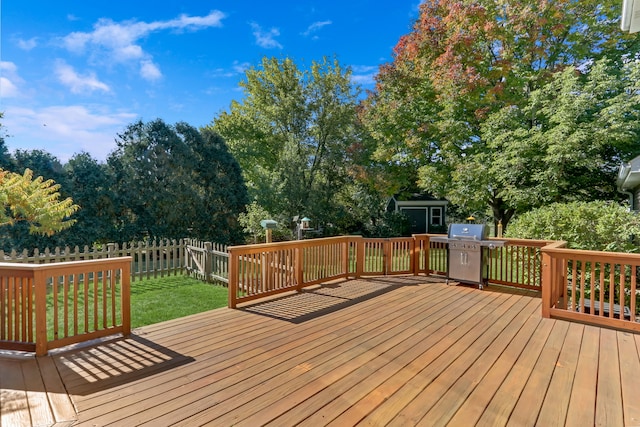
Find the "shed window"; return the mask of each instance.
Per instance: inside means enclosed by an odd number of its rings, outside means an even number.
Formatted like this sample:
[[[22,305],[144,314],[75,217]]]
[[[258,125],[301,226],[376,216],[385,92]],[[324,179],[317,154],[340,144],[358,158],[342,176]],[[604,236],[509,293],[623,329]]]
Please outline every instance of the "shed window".
[[[442,208],[440,207],[435,207],[431,208],[431,224],[434,225],[439,225],[437,226],[443,225],[442,219]]]

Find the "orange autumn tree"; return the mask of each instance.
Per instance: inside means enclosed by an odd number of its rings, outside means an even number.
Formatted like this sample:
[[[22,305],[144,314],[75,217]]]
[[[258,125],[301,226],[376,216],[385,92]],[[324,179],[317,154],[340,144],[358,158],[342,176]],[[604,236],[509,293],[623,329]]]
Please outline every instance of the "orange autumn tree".
[[[73,225],[76,221],[68,218],[80,208],[72,202],[71,197],[60,201],[59,185],[52,180],[46,180],[40,176],[33,179],[33,172],[27,168],[23,174],[15,173],[0,169],[0,198],[3,208],[0,212],[0,226],[12,225],[20,221],[25,221],[29,223],[31,233],[50,236]]]
[[[544,203],[534,197],[513,199],[511,190],[521,184],[521,178],[538,172],[533,170],[518,171],[512,163],[517,157],[501,158],[502,154],[514,150],[521,154],[531,145],[530,137],[539,129],[549,135],[565,135],[557,131],[560,127],[579,128],[593,117],[604,117],[603,109],[612,104],[616,95],[633,94],[635,87],[619,88],[604,94],[578,114],[566,110],[566,117],[553,116],[553,105],[557,103],[556,94],[576,95],[568,86],[571,78],[563,71],[572,70],[576,73],[575,86],[581,89],[590,87],[595,75],[592,70],[606,68],[602,74],[613,77],[639,50],[640,40],[619,31],[620,2],[609,0],[427,0],[420,5],[420,13],[410,33],[402,37],[395,47],[393,61],[382,66],[377,77],[377,84],[363,104],[361,120],[376,141],[374,159],[388,166],[390,180],[395,179],[394,171],[404,167],[408,187],[415,184],[437,196],[445,197],[466,212],[491,210],[496,222],[500,219],[505,226],[513,215]],[[590,169],[564,168],[559,182],[574,180],[564,188],[553,188],[560,202],[566,192],[582,185],[596,188],[598,197],[615,197],[614,181],[608,168],[595,175]],[[638,129],[631,128],[611,135],[610,143],[590,139],[591,132],[582,132],[584,140],[577,147],[592,147],[599,144],[608,157],[603,164],[630,154],[619,147],[638,136]],[[554,157],[559,145],[538,145],[529,165]],[[620,119],[632,123],[634,100],[627,100],[625,106],[630,113]],[[548,179],[536,185],[554,187],[558,180]],[[550,107],[543,112],[537,105],[539,98]],[[585,178],[602,175],[602,180],[595,184]],[[632,85],[634,69],[624,79]],[[621,121],[604,124],[617,129]],[[565,166],[572,163],[568,160],[555,162]],[[504,130],[511,137],[507,142]]]

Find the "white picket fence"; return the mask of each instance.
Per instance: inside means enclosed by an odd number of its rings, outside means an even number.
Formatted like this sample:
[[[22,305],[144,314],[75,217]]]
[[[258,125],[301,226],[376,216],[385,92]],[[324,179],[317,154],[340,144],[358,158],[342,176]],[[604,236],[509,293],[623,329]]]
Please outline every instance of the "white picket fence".
[[[61,248],[57,246],[53,251],[47,248],[42,252],[38,249],[33,250],[31,256],[27,250],[21,252],[13,251],[6,253],[0,249],[0,261],[9,262],[39,264],[84,260],[88,260],[132,256],[131,275],[132,281],[186,273],[205,281],[227,283],[228,271],[228,255],[226,246],[209,242],[202,242],[194,239],[164,240],[130,243],[111,243],[99,246],[85,246],[81,250],[78,246]]]

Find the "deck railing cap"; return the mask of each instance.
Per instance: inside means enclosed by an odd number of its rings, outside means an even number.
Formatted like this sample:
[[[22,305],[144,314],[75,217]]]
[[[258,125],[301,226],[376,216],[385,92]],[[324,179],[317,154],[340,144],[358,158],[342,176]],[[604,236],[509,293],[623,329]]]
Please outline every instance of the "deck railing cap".
[[[86,260],[70,261],[50,263],[38,264],[7,262],[0,262],[0,269],[23,270],[61,269],[62,268],[79,265],[96,264],[102,264],[122,262],[130,262],[133,258],[129,256],[124,257],[104,258],[98,259]]]

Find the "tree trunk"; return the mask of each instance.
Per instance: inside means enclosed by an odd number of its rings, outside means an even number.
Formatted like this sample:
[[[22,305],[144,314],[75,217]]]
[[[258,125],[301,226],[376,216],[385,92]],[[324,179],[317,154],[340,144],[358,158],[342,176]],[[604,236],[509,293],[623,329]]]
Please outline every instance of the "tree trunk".
[[[509,222],[512,218],[515,213],[514,209],[509,207],[502,198],[494,198],[490,203],[493,212],[494,222],[494,237],[497,237],[498,223],[501,222],[502,226],[503,232],[506,231]]]

